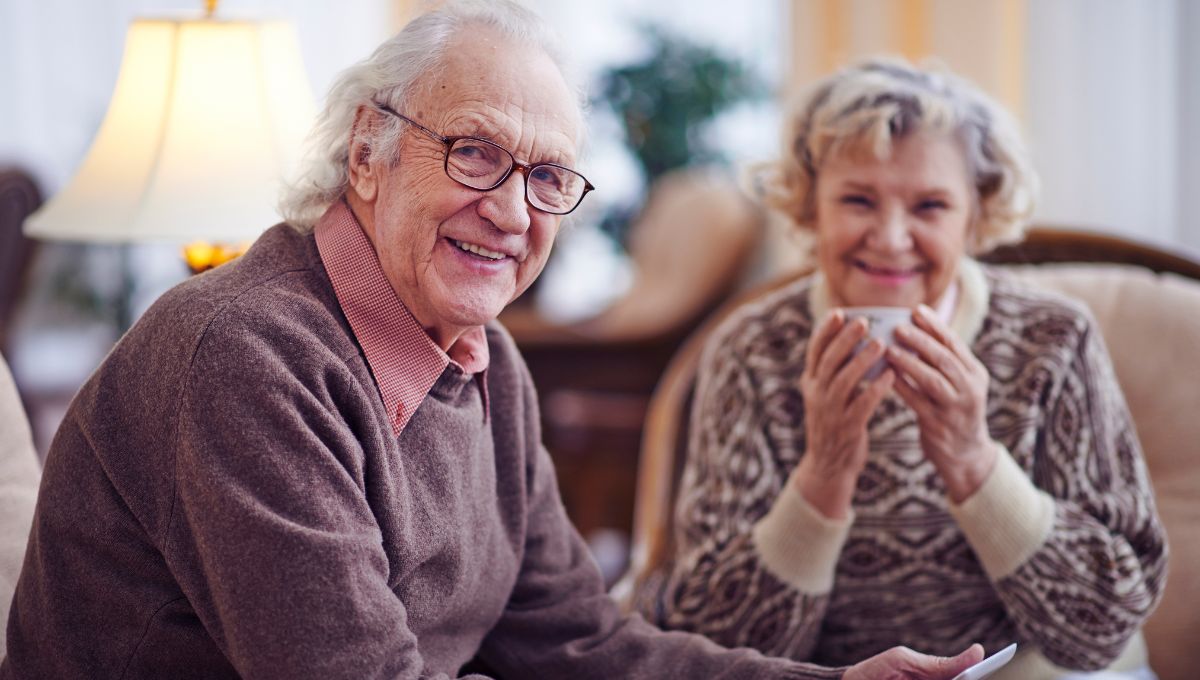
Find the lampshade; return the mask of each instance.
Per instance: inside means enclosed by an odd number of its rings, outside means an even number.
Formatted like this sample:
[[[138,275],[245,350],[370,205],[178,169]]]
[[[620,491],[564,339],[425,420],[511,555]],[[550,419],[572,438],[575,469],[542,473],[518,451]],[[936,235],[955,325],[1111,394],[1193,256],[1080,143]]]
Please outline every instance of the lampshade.
[[[233,242],[250,240],[279,220],[275,209],[280,185],[295,160],[315,112],[292,25],[279,21],[205,20],[136,20],[130,27],[114,95],[97,136],[72,182],[25,222],[28,236],[88,241],[156,241],[184,243],[198,239]]]

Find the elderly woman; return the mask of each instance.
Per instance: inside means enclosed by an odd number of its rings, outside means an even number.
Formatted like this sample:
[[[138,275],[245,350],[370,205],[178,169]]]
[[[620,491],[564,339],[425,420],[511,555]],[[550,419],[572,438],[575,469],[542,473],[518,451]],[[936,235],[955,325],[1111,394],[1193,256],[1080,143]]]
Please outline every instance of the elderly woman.
[[[1082,304],[1028,289],[970,258],[1018,235],[1032,210],[1037,182],[1012,121],[994,102],[960,79],[888,60],[871,60],[828,77],[793,113],[781,161],[768,167],[763,184],[768,201],[815,237],[817,272],[735,312],[708,343],[700,369],[688,460],[678,506],[677,554],[652,617],[669,627],[700,632],[724,644],[753,646],[771,654],[838,665],[898,644],[943,653],[979,639],[991,653],[1015,641],[1023,651],[1008,669],[1008,677],[1054,677],[1072,671],[1145,666],[1139,628],[1157,602],[1165,577],[1166,545],[1133,426],[1096,324]],[[912,310],[890,339],[869,339],[867,322],[852,309],[881,306]]]

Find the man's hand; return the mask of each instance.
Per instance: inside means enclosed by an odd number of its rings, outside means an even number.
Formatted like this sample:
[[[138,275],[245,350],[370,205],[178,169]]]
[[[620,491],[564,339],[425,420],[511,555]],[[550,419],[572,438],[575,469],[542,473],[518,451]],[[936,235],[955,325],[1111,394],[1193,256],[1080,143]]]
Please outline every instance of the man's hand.
[[[851,667],[843,676],[843,680],[951,680],[964,670],[984,659],[984,649],[977,643],[958,655],[953,657],[939,657],[922,654],[905,647],[895,647]]]

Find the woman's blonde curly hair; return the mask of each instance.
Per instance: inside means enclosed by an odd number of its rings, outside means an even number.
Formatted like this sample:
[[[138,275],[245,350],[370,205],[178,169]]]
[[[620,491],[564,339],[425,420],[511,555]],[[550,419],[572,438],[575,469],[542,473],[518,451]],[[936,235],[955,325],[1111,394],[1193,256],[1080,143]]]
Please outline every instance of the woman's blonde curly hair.
[[[803,229],[816,230],[815,183],[824,161],[844,153],[866,153],[883,160],[891,153],[893,140],[922,130],[954,135],[961,143],[977,200],[968,246],[970,254],[981,254],[1002,243],[1019,240],[1034,208],[1039,182],[1014,119],[1001,106],[970,83],[943,69],[919,69],[901,59],[873,57],[849,67],[817,83],[788,113],[781,159],[760,166],[752,172],[752,180],[767,206],[779,210]]]

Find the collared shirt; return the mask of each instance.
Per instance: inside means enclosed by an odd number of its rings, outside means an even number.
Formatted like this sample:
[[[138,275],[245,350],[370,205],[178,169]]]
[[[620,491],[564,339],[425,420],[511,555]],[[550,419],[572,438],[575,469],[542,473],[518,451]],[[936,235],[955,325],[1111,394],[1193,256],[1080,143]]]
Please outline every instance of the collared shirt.
[[[348,205],[340,199],[328,210],[314,228],[317,247],[339,303],[363,352],[377,384],[384,404],[392,419],[393,431],[398,437],[438,379],[448,367],[474,376],[483,400],[485,419],[488,415],[486,372],[490,357],[484,326],[475,327],[462,334],[446,353],[439,347],[408,310],[387,279],[374,248]]]

